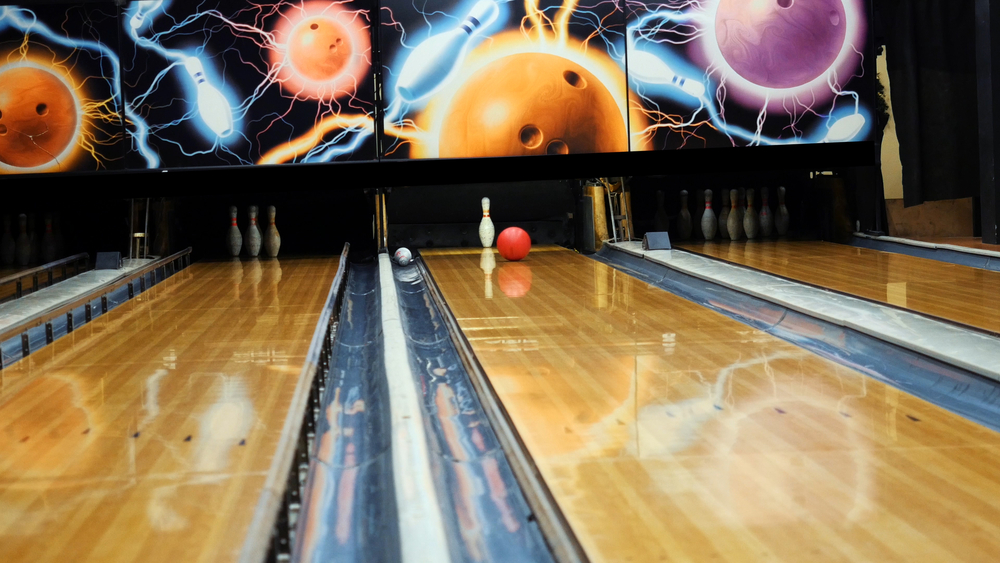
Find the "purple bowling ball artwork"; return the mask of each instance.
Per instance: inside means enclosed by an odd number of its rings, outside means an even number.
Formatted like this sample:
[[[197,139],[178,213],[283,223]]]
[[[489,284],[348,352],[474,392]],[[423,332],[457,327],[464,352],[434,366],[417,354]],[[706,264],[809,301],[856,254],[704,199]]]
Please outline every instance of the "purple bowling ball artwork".
[[[873,120],[875,62],[869,37],[869,7],[865,0],[692,0],[657,3],[626,1],[626,55],[631,105],[629,129],[631,150],[660,150],[702,147],[759,146],[869,141]]]

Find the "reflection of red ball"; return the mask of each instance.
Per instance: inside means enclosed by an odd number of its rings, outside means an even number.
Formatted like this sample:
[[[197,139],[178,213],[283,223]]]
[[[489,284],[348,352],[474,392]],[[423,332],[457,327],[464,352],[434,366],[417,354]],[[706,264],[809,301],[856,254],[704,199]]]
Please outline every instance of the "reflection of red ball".
[[[288,55],[293,68],[306,79],[317,82],[327,82],[337,77],[349,63],[352,53],[352,47],[349,33],[341,24],[327,16],[316,16],[304,20],[294,28],[288,41]]]
[[[502,257],[511,261],[517,261],[522,259],[528,255],[531,247],[531,241],[529,236],[523,229],[516,227],[510,227],[503,230],[500,234],[497,240],[497,248]]]
[[[513,264],[504,264],[499,268],[498,279],[498,284],[501,290],[507,297],[514,298],[522,297],[530,291],[532,283],[532,272],[530,266],[523,264],[511,263]]]
[[[792,88],[803,85],[825,73],[837,59],[845,42],[847,27],[844,0],[720,0],[716,17],[716,39],[724,58],[736,73],[753,83],[770,88]]]
[[[30,66],[18,66],[0,71],[0,161],[11,166],[26,168],[44,165],[58,159],[75,139],[79,122],[76,99],[66,83],[49,70]]]
[[[625,123],[617,101],[607,87],[591,72],[579,64],[557,55],[541,53],[519,53],[496,60],[479,70],[463,83],[452,101],[442,124],[439,145],[439,156],[443,158],[572,154],[628,151],[628,143]]]

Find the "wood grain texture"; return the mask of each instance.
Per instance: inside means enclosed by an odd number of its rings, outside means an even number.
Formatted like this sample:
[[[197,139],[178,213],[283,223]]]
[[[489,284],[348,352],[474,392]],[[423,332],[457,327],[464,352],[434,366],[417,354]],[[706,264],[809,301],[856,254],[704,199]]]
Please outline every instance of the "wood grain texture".
[[[981,237],[960,237],[938,236],[913,236],[905,238],[913,240],[935,244],[945,244],[983,250],[988,250],[996,252],[1000,252],[1000,245],[990,244],[984,243]]]
[[[593,561],[992,561],[1000,551],[1000,435],[865,376],[569,251],[532,252],[522,263],[497,260],[492,300],[486,298],[479,250],[469,253],[421,251],[443,294],[568,521]]]
[[[0,561],[235,561],[266,478],[305,356],[338,263],[336,258],[196,264],[0,373]]]
[[[678,247],[789,278],[879,302],[886,303],[994,332],[1000,332],[1000,273],[927,259],[818,241],[739,241],[735,242],[682,243]]]

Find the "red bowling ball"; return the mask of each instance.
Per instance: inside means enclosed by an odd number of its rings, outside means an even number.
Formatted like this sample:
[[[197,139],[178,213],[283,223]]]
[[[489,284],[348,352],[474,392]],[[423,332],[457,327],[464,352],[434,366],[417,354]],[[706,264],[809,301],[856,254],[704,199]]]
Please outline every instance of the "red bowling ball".
[[[516,227],[510,227],[503,230],[500,234],[497,240],[497,248],[502,257],[510,261],[518,261],[526,257],[530,251],[531,245],[530,237],[527,232],[520,228]]]

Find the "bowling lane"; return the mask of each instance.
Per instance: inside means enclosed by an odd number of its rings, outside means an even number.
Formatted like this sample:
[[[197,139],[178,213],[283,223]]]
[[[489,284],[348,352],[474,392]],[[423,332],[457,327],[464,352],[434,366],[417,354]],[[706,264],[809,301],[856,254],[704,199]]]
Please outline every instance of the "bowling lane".
[[[338,258],[195,264],[0,373],[0,562],[73,561],[211,562],[237,559],[281,435],[282,426],[317,322],[336,271]]]
[[[1000,551],[1000,435],[939,408],[570,251],[533,252],[519,264],[497,260],[496,270],[486,274],[480,252],[421,252],[445,298],[568,521],[593,561],[986,561]]]
[[[893,305],[994,332],[1000,331],[1000,272],[991,271],[905,255],[878,251],[819,241],[683,242],[677,247],[778,275],[879,302]]]

